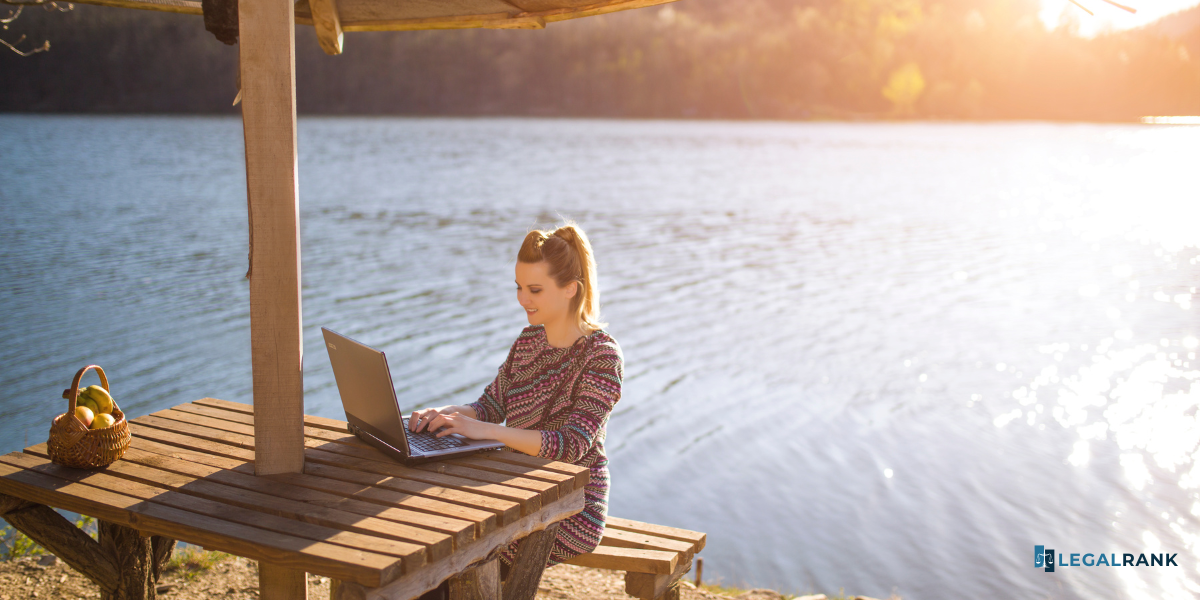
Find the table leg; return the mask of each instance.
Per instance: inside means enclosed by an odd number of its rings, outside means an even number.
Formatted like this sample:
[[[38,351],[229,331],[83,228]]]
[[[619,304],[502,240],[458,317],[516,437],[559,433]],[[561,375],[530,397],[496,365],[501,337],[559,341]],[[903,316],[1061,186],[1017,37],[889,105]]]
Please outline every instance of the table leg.
[[[260,600],[307,600],[307,578],[305,572],[263,562],[258,562]]]
[[[121,525],[98,520],[99,545],[102,552],[116,562],[117,582],[115,589],[101,591],[101,600],[155,600],[158,577],[169,557],[175,541],[159,536],[145,536],[136,530]]]
[[[161,536],[151,536],[151,547],[153,578],[156,583],[159,580],[167,563],[171,558],[174,552],[176,545],[176,540]]]
[[[449,579],[449,600],[502,600],[502,589],[500,575],[500,560],[496,557],[480,563]]]
[[[421,595],[420,599],[433,598],[455,600],[502,600],[502,584],[500,576],[500,562],[498,558],[491,558],[475,565],[452,577],[441,585]],[[366,595],[370,590],[358,584],[334,579],[330,584],[330,600],[365,600]]]
[[[558,532],[559,522],[548,525],[545,529],[531,533],[519,542],[517,553],[511,569],[503,583],[503,600],[534,600],[539,583]]]

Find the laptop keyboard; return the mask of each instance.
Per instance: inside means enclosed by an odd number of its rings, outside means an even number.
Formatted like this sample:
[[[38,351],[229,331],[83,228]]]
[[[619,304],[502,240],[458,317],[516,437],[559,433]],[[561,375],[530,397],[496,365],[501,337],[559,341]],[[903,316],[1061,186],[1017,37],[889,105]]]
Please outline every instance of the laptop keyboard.
[[[414,453],[425,453],[434,451],[466,446],[467,442],[458,437],[448,436],[440,438],[436,437],[433,433],[426,431],[415,433],[406,431],[410,449]],[[408,424],[407,419],[404,419],[404,425],[407,429]]]

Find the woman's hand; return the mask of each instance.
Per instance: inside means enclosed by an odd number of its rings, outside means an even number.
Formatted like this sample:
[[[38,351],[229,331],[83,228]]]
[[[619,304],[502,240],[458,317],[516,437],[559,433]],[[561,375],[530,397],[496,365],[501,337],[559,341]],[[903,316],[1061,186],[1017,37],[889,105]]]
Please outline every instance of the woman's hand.
[[[469,439],[488,439],[494,437],[494,425],[470,417],[463,413],[445,413],[433,416],[427,425],[428,430],[435,433],[438,438],[453,434],[458,434]]]
[[[474,418],[476,415],[474,410],[467,407],[455,405],[442,406],[444,407],[422,409],[413,411],[409,419],[408,427],[411,432],[419,432],[428,429],[429,423],[436,417],[440,415],[461,414]]]
[[[517,429],[478,420],[477,415],[473,409],[463,406],[444,406],[446,407],[424,409],[413,412],[409,422],[409,430],[416,432],[427,430],[436,432],[437,438],[452,434],[458,434],[469,439],[495,439],[518,451],[534,456],[539,455],[542,439],[540,431]]]

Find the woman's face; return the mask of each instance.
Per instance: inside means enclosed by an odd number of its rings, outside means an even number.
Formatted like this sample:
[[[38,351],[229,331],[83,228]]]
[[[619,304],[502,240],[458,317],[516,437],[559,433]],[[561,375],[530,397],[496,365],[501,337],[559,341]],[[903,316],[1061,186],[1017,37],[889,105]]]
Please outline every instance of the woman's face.
[[[526,312],[530,325],[544,325],[567,318],[571,300],[575,295],[578,284],[574,281],[563,287],[559,287],[549,274],[549,266],[547,262],[528,263],[517,261],[515,269],[518,301]]]

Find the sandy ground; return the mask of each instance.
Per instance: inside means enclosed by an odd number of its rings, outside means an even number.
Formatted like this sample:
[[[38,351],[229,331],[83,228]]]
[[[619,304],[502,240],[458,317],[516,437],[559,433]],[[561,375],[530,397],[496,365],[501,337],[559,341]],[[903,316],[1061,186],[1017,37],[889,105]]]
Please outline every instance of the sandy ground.
[[[99,598],[100,594],[97,587],[73,569],[53,557],[38,557],[34,556],[0,563],[0,600]],[[258,600],[257,564],[253,561],[233,556],[204,571],[175,570],[166,574],[160,582],[159,597],[165,600]],[[630,600],[624,592],[623,573],[615,571],[560,565],[547,569],[539,588],[538,599],[555,600]],[[683,585],[681,597],[685,600],[727,600],[732,597],[694,588],[690,583]],[[328,600],[329,582],[327,578],[309,575],[309,600]],[[784,596],[765,590],[754,590],[736,597],[740,600],[781,600]]]

